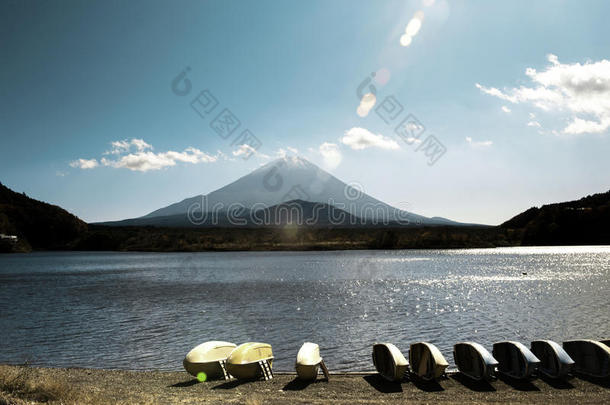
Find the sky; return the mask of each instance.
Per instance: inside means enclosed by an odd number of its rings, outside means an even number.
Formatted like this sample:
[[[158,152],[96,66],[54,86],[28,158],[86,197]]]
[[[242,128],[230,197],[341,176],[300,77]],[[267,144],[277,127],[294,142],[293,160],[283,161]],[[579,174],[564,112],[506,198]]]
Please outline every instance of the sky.
[[[508,2],[432,0],[394,1],[109,1],[4,1],[0,2],[0,182],[15,190],[62,207],[89,222],[137,217],[185,198],[214,191],[277,157],[298,154],[386,203],[420,214],[473,223],[499,224],[528,208],[610,190],[610,23],[610,3],[602,1],[516,1]]]

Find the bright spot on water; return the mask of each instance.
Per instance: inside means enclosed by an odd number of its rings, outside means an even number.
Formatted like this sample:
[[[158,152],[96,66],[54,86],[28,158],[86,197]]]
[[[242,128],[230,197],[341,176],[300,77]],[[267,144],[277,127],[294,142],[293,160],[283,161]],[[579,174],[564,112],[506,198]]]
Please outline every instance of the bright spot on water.
[[[202,372],[200,372],[197,374],[197,378],[199,382],[205,382],[207,378],[207,377],[206,373]]]

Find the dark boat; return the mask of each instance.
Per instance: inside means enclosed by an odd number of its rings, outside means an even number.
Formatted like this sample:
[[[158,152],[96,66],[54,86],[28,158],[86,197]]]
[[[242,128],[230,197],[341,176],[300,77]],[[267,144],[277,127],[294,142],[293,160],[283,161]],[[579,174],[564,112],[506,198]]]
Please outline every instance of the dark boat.
[[[574,370],[579,373],[595,377],[605,378],[610,376],[610,347],[597,341],[591,340],[572,340],[563,342],[563,347],[570,357],[575,361]]]
[[[444,374],[445,370],[448,366],[448,363],[437,347],[430,343],[424,342],[420,342],[411,345],[409,352],[409,362],[413,373],[422,379],[428,381],[440,378]]]
[[[498,371],[503,374],[516,379],[525,379],[531,377],[533,372],[535,371],[540,363],[540,360],[525,346],[519,342],[509,341],[494,343],[492,353],[494,358],[499,361]]]
[[[499,363],[482,345],[472,342],[462,342],[454,345],[453,352],[454,359],[459,371],[463,374],[475,380],[489,380],[493,378],[495,374],[495,369]]]
[[[409,364],[398,348],[394,345],[390,343],[380,343],[374,345],[372,355],[374,366],[382,377],[389,381],[396,382],[401,381],[406,373],[408,372]]]
[[[539,372],[552,378],[564,378],[572,369],[575,362],[559,344],[550,340],[540,340],[531,342],[531,352],[541,361],[538,370]]]

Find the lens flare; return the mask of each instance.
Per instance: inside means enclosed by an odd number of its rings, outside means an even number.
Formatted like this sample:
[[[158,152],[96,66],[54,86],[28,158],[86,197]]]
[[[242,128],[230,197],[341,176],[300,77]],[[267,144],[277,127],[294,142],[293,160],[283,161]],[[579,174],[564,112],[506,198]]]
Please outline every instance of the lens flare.
[[[199,382],[205,382],[207,380],[207,376],[205,372],[201,372],[197,373],[197,378]]]

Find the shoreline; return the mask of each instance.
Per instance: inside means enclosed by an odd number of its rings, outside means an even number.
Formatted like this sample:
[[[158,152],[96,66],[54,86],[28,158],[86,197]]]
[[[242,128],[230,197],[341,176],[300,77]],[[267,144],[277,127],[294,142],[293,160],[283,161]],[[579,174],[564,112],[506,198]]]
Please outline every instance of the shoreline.
[[[564,381],[556,381],[545,378],[523,381],[510,380],[503,377],[490,382],[474,382],[457,373],[451,373],[436,383],[424,383],[416,381],[405,381],[400,384],[387,382],[374,372],[331,373],[329,383],[321,377],[313,383],[298,381],[294,372],[276,372],[273,380],[265,381],[214,380],[201,383],[184,371],[134,371],[76,368],[48,368],[0,365],[0,404],[22,405],[47,403],[52,404],[175,404],[223,403],[232,404],[281,404],[290,403],[327,404],[412,403],[416,404],[435,403],[461,404],[502,403],[520,404],[533,403],[571,404],[599,404],[610,403],[610,379],[600,380],[577,376]]]

